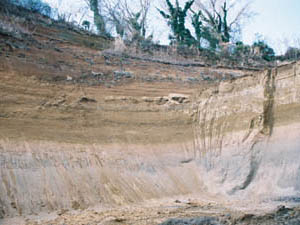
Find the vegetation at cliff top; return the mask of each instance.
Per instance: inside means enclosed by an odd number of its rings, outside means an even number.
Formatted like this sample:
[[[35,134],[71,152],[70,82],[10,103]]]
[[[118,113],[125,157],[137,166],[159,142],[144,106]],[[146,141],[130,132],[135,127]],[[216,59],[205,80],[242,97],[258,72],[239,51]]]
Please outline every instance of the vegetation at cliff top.
[[[153,33],[149,33],[148,24],[151,18],[150,9],[155,6],[161,17],[161,21],[167,23],[171,30],[169,35],[170,45],[175,46],[180,49],[185,48],[191,48],[217,56],[232,56],[244,58],[251,58],[255,57],[266,61],[298,59],[300,56],[300,49],[295,47],[290,47],[284,55],[276,57],[274,51],[263,38],[259,38],[251,45],[247,45],[240,41],[241,29],[244,25],[244,22],[252,18],[253,14],[250,8],[250,2],[238,0],[233,1],[225,0],[209,0],[205,1],[195,0],[191,0],[185,1],[183,5],[177,0],[173,1],[169,0],[164,0],[162,5],[156,6],[149,0],[81,0],[85,1],[90,10],[93,12],[93,21],[84,20],[73,24],[91,32],[96,32],[100,35],[109,37],[118,36],[126,42],[133,43],[142,48],[155,44],[153,41]],[[61,15],[57,9],[52,9],[50,5],[40,0],[2,0],[2,5],[16,5],[41,14],[45,16],[68,22],[68,18],[64,15]],[[135,1],[134,8],[131,4]],[[242,6],[237,9],[237,5]]]

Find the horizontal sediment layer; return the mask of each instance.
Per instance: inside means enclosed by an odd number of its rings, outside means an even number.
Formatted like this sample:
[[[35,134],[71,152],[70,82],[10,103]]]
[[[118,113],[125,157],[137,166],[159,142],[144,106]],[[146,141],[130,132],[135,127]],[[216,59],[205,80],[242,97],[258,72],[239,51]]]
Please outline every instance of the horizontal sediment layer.
[[[2,93],[0,125],[1,134],[0,149],[0,216],[5,217],[66,209],[82,209],[99,204],[108,206],[125,205],[150,199],[209,192],[223,194],[228,197],[240,199],[252,197],[259,199],[267,198],[272,199],[289,196],[297,196],[300,190],[300,161],[298,156],[300,149],[300,72],[298,63],[229,81],[225,81],[216,86],[192,93],[180,93],[175,96],[165,93],[158,96],[115,96],[111,93],[105,96],[103,91],[88,87],[83,94],[72,91],[72,86],[38,87],[43,97],[34,94],[36,81],[29,81],[33,87],[10,86],[6,93]],[[14,97],[14,89],[26,94]],[[49,92],[52,87],[55,94]],[[24,103],[18,98],[24,98]]]

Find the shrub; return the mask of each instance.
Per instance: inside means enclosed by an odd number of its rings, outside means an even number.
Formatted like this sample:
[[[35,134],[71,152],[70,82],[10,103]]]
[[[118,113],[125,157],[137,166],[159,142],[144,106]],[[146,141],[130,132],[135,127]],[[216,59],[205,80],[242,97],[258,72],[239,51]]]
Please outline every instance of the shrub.
[[[89,30],[90,28],[90,22],[86,20],[85,19],[82,23],[82,27],[83,25],[84,29]]]
[[[267,44],[265,41],[259,40],[260,41],[256,41],[253,45],[253,47],[257,47],[259,48],[262,59],[266,60],[267,61],[273,61],[275,58],[275,53],[273,49],[269,46]]]
[[[10,0],[11,3],[15,5],[23,7],[33,12],[36,12],[49,17],[51,16],[52,10],[50,6],[46,3],[41,0]]]
[[[249,56],[251,52],[251,47],[249,45],[245,45],[243,42],[239,41],[240,42],[237,42],[235,47],[234,50],[234,54],[238,56]]]
[[[284,59],[288,60],[295,59],[299,59],[300,57],[300,49],[298,48],[293,47],[289,47],[285,53],[283,57]]]

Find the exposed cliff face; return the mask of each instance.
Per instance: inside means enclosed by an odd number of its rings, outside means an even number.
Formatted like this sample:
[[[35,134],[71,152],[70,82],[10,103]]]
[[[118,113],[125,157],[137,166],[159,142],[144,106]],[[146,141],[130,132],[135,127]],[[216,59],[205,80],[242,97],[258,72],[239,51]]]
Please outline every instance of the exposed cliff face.
[[[78,103],[82,98],[65,90],[65,101],[55,100],[57,104],[45,104],[42,108],[11,114],[15,103],[7,95],[2,98],[2,113],[1,124],[2,138],[0,144],[1,173],[0,194],[0,215],[3,217],[53,211],[61,209],[79,209],[99,204],[108,206],[125,205],[153,198],[160,198],[194,193],[199,194],[207,192],[219,193],[240,199],[252,197],[261,199],[297,196],[300,188],[300,164],[298,155],[300,147],[300,104],[300,72],[298,63],[229,81],[224,81],[217,86],[202,91],[195,101],[176,102],[162,104],[155,98],[136,97],[108,98],[98,96],[95,89],[86,89],[86,94],[97,102]],[[23,96],[25,102],[31,99],[30,89],[27,89],[27,97]],[[175,95],[164,95],[169,102]],[[41,87],[38,92],[46,94]],[[187,95],[177,95],[181,97],[187,98]]]
[[[264,72],[260,74],[222,83],[215,91],[208,90],[201,94],[197,111],[196,140],[197,159],[202,168],[202,177],[209,191],[240,197],[245,196],[271,198],[299,195],[299,170],[300,162],[298,158],[300,143],[299,120],[300,116],[299,105],[299,87],[300,83],[299,72],[299,63],[297,63]]]
[[[1,158],[2,162],[1,175],[1,210],[2,216],[23,215],[45,211],[52,211],[60,209],[81,209],[98,204],[105,206],[111,206],[124,205],[135,202],[139,202],[151,198],[160,198],[199,191],[201,186],[196,168],[190,165],[180,166],[177,162],[181,160],[180,156],[173,152],[174,147],[170,145],[151,146],[127,145],[104,146],[94,145],[69,145],[49,143],[36,143],[10,144],[1,142],[2,150]],[[164,149],[165,156],[160,152]]]
[[[116,73],[120,68],[118,59],[110,59],[109,64],[96,50],[77,47],[71,44],[64,44],[62,53],[50,48],[47,52],[43,49],[16,50],[0,56],[0,208],[0,217],[8,217],[54,211],[64,209],[81,209],[96,205],[107,206],[125,205],[151,198],[159,198],[194,192],[202,187],[194,165],[184,165],[192,150],[193,136],[192,119],[188,112],[191,106],[193,92],[200,88],[198,83],[189,83],[182,79],[187,75],[182,69],[177,73],[178,68],[158,63],[140,64],[142,63],[128,59],[122,69],[134,74],[134,78],[119,78]],[[162,72],[179,78],[158,79],[147,81],[148,76],[157,72],[160,78],[166,77]],[[186,176],[195,170],[194,175]],[[73,58],[75,53],[81,56]],[[86,58],[94,63],[86,62]],[[82,73],[88,74],[82,78]],[[111,71],[109,74],[102,71]],[[199,74],[198,70],[193,74]]]

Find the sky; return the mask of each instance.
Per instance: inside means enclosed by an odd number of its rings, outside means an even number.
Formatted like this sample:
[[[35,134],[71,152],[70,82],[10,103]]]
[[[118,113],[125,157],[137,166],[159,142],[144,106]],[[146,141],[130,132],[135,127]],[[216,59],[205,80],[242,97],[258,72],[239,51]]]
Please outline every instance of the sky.
[[[293,45],[300,48],[300,43],[294,40],[298,38],[300,42],[300,0],[255,0],[252,5],[252,10],[258,14],[253,19],[249,24],[246,24],[243,33],[243,38],[244,42],[248,43],[252,43],[255,38],[255,33],[258,33],[264,36],[268,43],[279,53],[285,50],[286,45]]]
[[[252,44],[258,34],[271,46],[274,48],[277,54],[282,54],[288,46],[300,47],[300,0],[253,0],[251,7],[252,11],[256,14],[251,20],[244,24],[242,35],[243,43]],[[77,20],[84,19],[88,19],[92,21],[92,14],[86,6],[85,0],[43,0],[48,3],[53,7],[60,8],[67,13],[72,12],[76,14],[74,18]],[[150,23],[149,28],[153,33],[156,41],[158,41],[162,44],[168,44],[168,39],[169,29],[165,21],[159,15],[154,8],[153,15],[150,19]],[[162,0],[152,0],[154,1],[153,5],[160,7]]]

